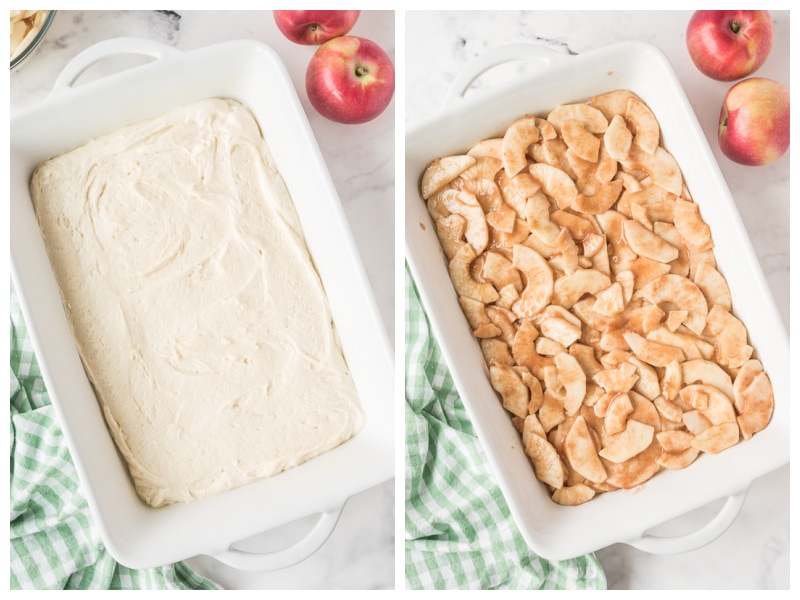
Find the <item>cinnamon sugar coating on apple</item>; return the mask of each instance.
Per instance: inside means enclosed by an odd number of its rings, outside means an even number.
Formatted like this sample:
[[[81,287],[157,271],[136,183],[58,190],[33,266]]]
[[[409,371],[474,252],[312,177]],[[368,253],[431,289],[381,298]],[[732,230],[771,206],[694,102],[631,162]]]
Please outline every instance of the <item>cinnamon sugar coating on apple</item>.
[[[771,383],[748,340],[746,325],[738,317],[724,275],[717,268],[711,231],[686,186],[677,161],[663,145],[657,118],[643,100],[628,90],[616,90],[581,102],[561,105],[544,115],[529,114],[510,119],[508,129],[457,154],[434,159],[421,176],[421,192],[437,231],[461,307],[481,347],[491,384],[520,434],[534,472],[558,504],[575,506],[608,492],[640,486],[663,469],[685,469],[705,453],[717,453],[746,440],[769,425],[774,404]]]

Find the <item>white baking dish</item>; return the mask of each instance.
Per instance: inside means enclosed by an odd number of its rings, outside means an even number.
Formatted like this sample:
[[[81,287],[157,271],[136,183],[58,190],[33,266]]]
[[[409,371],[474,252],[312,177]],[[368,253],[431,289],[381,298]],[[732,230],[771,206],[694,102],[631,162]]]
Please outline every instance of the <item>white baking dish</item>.
[[[109,552],[122,564],[135,568],[156,566],[206,553],[236,567],[261,570],[287,566],[304,558],[327,540],[348,497],[394,477],[393,360],[387,337],[335,189],[287,72],[277,54],[270,47],[255,41],[235,41],[183,52],[143,39],[117,38],[91,46],[66,66],[48,99],[11,119],[10,140],[12,273],[46,384],[81,479],[82,487]],[[297,207],[311,253],[324,284],[344,352],[367,415],[366,427],[344,445],[282,474],[209,498],[153,510],[138,499],[126,468],[110,436],[74,346],[27,191],[31,174],[37,163],[124,125],[206,97],[230,97],[245,103],[254,114]],[[313,514],[321,514],[314,529],[295,545],[270,554],[250,554],[230,547],[236,542]],[[84,70],[105,57],[132,53],[154,59],[146,64],[84,84],[75,81]]]
[[[408,132],[406,139],[406,251],[409,264],[448,366],[512,513],[527,543],[537,554],[550,559],[565,559],[621,542],[655,553],[675,553],[702,546],[719,536],[737,516],[749,485],[757,478],[789,462],[788,377],[788,338],[728,189],[692,109],[666,57],[654,46],[628,41],[571,57],[536,45],[520,45],[494,49],[470,63],[455,80],[442,113]],[[545,114],[558,104],[586,100],[598,93],[626,87],[640,96],[652,108],[662,127],[664,144],[681,165],[687,185],[712,231],[719,268],[731,287],[734,311],[749,328],[750,340],[772,381],[775,394],[775,411],[768,429],[718,455],[703,455],[686,470],[661,472],[637,489],[603,494],[578,507],[562,507],[551,501],[544,485],[536,480],[519,438],[489,382],[488,373],[478,346],[459,306],[432,223],[418,192],[420,177],[427,163],[436,157],[463,152],[480,139],[500,135],[515,117],[528,113]],[[677,537],[656,537],[647,531],[690,511],[727,496],[720,513],[699,531]],[[488,92],[466,94],[472,81],[491,67],[515,60],[534,61],[534,71],[512,83],[497,84]]]

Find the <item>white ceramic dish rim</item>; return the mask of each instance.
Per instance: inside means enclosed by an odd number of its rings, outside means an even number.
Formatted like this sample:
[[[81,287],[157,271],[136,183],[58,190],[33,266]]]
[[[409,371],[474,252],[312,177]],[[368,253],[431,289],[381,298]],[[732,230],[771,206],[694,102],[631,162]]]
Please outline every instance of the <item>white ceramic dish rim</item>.
[[[568,559],[621,541],[655,553],[681,552],[704,545],[719,536],[735,518],[752,481],[788,462],[788,338],[728,189],[692,109],[668,60],[655,46],[638,42],[622,42],[571,57],[541,46],[525,45],[494,49],[479,57],[458,75],[442,113],[411,129],[406,138],[406,256],[435,334],[501,488],[524,538],[536,553],[550,559]],[[652,108],[661,124],[664,143],[681,165],[688,187],[714,234],[719,269],[727,278],[733,294],[735,312],[748,326],[751,340],[772,379],[777,403],[771,426],[748,441],[715,456],[703,455],[688,470],[665,471],[633,490],[604,494],[579,507],[560,507],[550,500],[543,486],[530,475],[531,467],[522,450],[518,435],[491,388],[479,348],[458,305],[429,216],[418,194],[419,178],[427,162],[438,156],[463,152],[476,140],[500,134],[514,117],[530,112],[545,112],[560,103],[579,101],[615,88],[628,88],[640,95]],[[700,531],[673,538],[661,538],[646,533],[656,526],[724,497],[729,498],[716,518]],[[463,96],[473,79],[493,66],[514,60],[537,62],[537,70],[515,82]]]
[[[252,40],[237,40],[184,52],[142,38],[113,38],[86,49],[64,69],[48,99],[13,117],[10,124],[12,276],[51,399],[62,427],[93,514],[107,548],[120,563],[137,569],[170,563],[203,553],[235,566],[255,570],[281,568],[305,558],[328,538],[348,497],[394,477],[393,359],[387,336],[336,191],[286,69],[272,47]],[[33,168],[42,160],[122,126],[205,97],[231,97],[242,101],[255,115],[296,204],[311,253],[324,284],[343,349],[368,417],[365,428],[345,444],[284,473],[213,497],[158,509],[149,508],[137,498],[126,468],[113,443],[74,347],[31,205],[28,184]],[[314,514],[321,515],[314,529],[293,547],[267,554],[247,553],[231,547],[238,541]],[[108,56],[138,54],[154,59],[146,64],[77,86],[75,81],[85,68]]]

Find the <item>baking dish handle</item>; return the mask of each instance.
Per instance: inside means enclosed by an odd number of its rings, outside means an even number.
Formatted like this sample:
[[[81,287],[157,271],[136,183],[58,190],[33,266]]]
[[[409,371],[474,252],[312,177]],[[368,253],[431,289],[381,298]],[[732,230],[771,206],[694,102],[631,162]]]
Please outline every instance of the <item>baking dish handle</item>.
[[[569,60],[569,55],[550,47],[529,43],[520,43],[489,48],[480,55],[468,61],[456,76],[445,96],[444,105],[446,107],[457,101],[463,99],[472,83],[484,74],[494,68],[507,63],[518,61],[535,62],[539,64],[543,70],[548,70],[553,66],[565,60]]]
[[[292,566],[306,559],[322,547],[335,528],[344,507],[342,504],[337,508],[321,513],[317,521],[309,532],[302,538],[291,546],[280,550],[264,553],[242,550],[231,547],[224,551],[212,554],[212,557],[229,566],[241,570],[255,572],[261,572],[272,571]]]
[[[739,515],[746,497],[747,489],[740,493],[729,497],[715,517],[699,529],[686,535],[671,537],[651,535],[646,532],[639,539],[626,542],[628,544],[640,550],[653,554],[676,554],[698,549],[712,542],[725,532]]]
[[[91,66],[106,58],[123,55],[137,55],[149,57],[158,60],[170,55],[179,54],[179,50],[149,39],[128,37],[118,37],[101,41],[85,49],[75,56],[64,68],[58,77],[51,92],[51,95],[63,93],[72,88],[79,77]]]

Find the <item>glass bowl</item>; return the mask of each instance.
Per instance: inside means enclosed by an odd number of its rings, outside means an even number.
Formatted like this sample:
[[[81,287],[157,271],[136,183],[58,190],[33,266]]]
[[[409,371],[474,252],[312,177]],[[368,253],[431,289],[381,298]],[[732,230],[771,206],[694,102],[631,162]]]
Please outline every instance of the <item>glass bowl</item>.
[[[10,68],[12,72],[19,68],[23,63],[27,61],[41,43],[54,19],[57,11],[51,9],[46,16],[40,30],[32,40],[10,60]]]

